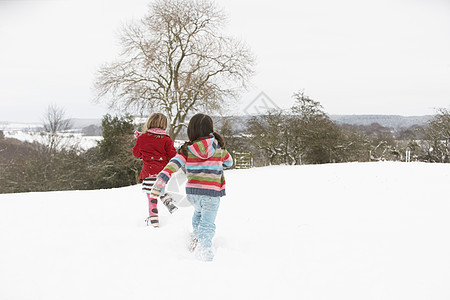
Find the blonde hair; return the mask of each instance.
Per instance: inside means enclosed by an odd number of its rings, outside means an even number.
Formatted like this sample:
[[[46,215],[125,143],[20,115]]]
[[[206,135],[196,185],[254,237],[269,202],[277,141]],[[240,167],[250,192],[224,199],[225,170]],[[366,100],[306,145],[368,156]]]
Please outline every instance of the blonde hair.
[[[153,113],[146,122],[143,127],[143,131],[144,133],[148,130],[152,128],[158,128],[163,130],[167,130],[168,126],[168,122],[167,118],[164,114],[160,113]]]

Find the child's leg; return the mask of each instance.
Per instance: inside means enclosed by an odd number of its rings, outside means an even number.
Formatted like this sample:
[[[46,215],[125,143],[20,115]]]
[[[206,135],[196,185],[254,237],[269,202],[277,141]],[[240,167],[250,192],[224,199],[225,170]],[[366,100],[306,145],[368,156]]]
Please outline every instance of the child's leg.
[[[153,227],[159,227],[159,222],[157,204],[157,199],[150,196],[150,194],[147,194],[149,206],[149,218],[150,222]]]
[[[149,176],[151,177],[144,178],[142,182],[142,191],[148,193],[150,193],[154,184],[156,181],[156,177],[155,177]]]
[[[198,239],[198,228],[200,223],[201,217],[201,210],[199,209],[195,209],[194,212],[192,219],[193,235],[194,237]]]
[[[220,202],[220,197],[216,197],[202,196],[201,203],[200,201],[201,207],[201,216],[200,221],[198,225],[198,233],[199,243],[202,248],[207,249],[212,247],[212,239],[214,236],[216,227],[215,225],[215,221],[217,214]]]
[[[194,239],[198,239],[198,229],[201,217],[201,213],[200,196],[198,195],[194,195],[188,194],[187,197],[188,200],[194,208],[194,213],[192,219],[192,223],[193,231],[192,238]]]
[[[199,195],[188,195],[188,199],[193,205],[195,209],[192,222],[194,232],[193,234],[198,240],[199,246],[196,253],[199,258],[205,261],[211,261],[214,256],[212,249],[212,242],[215,232],[215,221],[220,202],[220,197],[214,197]]]

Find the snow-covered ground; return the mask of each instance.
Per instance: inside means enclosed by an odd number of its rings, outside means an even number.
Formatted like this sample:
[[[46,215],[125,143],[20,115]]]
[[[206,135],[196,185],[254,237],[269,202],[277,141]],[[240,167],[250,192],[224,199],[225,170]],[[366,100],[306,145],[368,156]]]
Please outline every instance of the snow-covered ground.
[[[11,194],[0,194],[0,299],[109,299],[346,299],[419,299],[450,299],[450,239],[450,200],[448,193],[450,178],[450,164],[400,163],[382,162],[295,166],[280,166],[226,171],[228,195],[222,199],[216,224],[217,228],[214,244],[216,256],[212,263],[197,261],[184,247],[190,229],[191,207],[181,208],[172,216],[160,205],[161,229],[145,227],[144,220],[147,215],[147,203],[138,186],[107,190]]]
[[[85,136],[80,133],[59,133],[61,136],[61,145],[71,147],[75,146],[83,150],[86,150],[93,147],[97,146],[98,142],[102,140],[102,136]],[[43,133],[39,132],[27,131],[20,130],[18,131],[4,131],[5,137],[9,138],[13,138],[17,139],[21,141],[33,143],[34,142],[43,143],[45,144],[47,140]]]
[[[42,143],[46,144],[46,139],[42,130],[42,124],[38,124],[14,123],[0,123],[0,128],[3,132],[5,137],[10,138],[14,138],[24,142],[28,142],[32,143],[35,142]],[[102,140],[103,136],[86,136],[81,133],[81,130],[75,130],[65,133],[58,133],[61,137],[61,145],[71,147],[75,146],[83,150],[86,150],[93,147],[97,146],[98,142]]]

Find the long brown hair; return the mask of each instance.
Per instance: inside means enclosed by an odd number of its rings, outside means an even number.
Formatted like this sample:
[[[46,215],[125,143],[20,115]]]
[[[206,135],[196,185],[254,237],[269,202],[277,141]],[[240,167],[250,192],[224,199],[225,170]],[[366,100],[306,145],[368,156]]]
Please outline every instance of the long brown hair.
[[[198,113],[191,118],[188,127],[187,132],[189,140],[180,148],[179,152],[187,156],[188,152],[188,146],[192,145],[195,141],[202,137],[208,136],[212,134],[218,142],[219,146],[224,149],[226,145],[225,139],[218,133],[214,131],[214,126],[213,121],[210,116],[206,115],[207,114]]]

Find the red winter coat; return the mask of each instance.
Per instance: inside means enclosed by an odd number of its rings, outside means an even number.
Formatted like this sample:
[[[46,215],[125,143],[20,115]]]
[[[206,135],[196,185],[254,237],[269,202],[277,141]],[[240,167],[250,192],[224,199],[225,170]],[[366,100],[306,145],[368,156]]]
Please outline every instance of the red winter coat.
[[[132,152],[134,157],[138,158],[142,158],[143,163],[143,167],[139,177],[140,181],[150,176],[157,176],[162,169],[166,166],[170,159],[176,155],[177,153],[173,145],[172,139],[166,135],[161,135],[146,133],[139,136]]]

